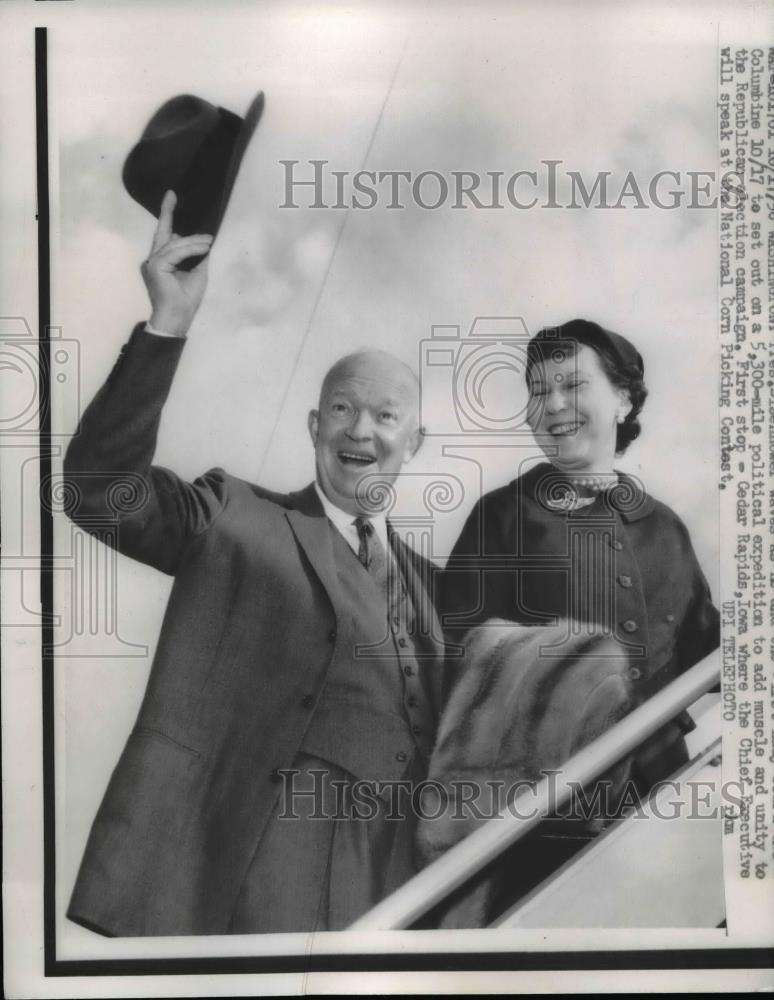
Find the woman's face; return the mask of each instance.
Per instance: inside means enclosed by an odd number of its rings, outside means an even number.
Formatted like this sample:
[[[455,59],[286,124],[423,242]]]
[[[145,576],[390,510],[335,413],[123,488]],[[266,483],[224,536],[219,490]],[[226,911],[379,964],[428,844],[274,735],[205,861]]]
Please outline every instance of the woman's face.
[[[612,470],[615,453],[617,422],[629,413],[631,406],[627,392],[614,387],[605,373],[598,354],[591,348],[582,344],[573,354],[558,348],[532,369],[527,419],[539,445],[553,464],[563,471],[583,473],[606,473]]]

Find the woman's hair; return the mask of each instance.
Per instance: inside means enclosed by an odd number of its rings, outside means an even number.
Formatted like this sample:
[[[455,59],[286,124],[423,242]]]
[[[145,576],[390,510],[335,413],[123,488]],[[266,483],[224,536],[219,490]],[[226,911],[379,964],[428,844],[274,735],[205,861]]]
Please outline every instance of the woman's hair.
[[[527,348],[526,380],[529,386],[534,365],[548,359],[557,347],[574,353],[578,346],[587,346],[593,349],[599,357],[602,368],[611,384],[617,389],[625,391],[632,405],[629,413],[621,424],[617,424],[616,445],[616,454],[622,454],[632,441],[640,435],[641,427],[638,418],[648,393],[644,380],[644,365],[640,355],[631,343],[620,335],[604,329],[597,324],[587,320],[577,319],[553,328],[542,329],[530,341]]]

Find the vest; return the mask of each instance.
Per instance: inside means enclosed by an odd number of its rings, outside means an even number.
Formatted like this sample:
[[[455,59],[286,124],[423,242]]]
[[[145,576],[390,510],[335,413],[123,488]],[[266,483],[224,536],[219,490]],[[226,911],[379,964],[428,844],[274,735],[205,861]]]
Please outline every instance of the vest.
[[[416,654],[414,633],[415,612],[391,551],[387,553],[392,581],[389,596],[367,570],[338,531],[331,526],[334,558],[340,590],[335,607],[339,628],[337,645],[321,695],[300,748],[302,752],[334,763],[361,780],[390,781],[402,778],[410,761],[418,756],[428,760],[434,737],[434,718]]]

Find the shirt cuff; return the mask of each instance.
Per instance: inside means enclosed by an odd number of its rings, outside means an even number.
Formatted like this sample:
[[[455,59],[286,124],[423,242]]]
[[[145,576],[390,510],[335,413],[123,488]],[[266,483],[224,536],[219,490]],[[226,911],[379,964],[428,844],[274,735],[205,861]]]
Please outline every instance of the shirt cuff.
[[[185,340],[186,337],[168,333],[157,329],[148,322],[146,322],[144,329],[147,333],[154,335],[171,339]]]

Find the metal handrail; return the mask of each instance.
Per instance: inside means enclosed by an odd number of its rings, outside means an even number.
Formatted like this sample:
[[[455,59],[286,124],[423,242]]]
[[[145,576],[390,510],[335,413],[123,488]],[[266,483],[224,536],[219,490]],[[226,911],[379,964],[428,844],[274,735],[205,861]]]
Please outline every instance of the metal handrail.
[[[563,767],[561,774],[543,778],[533,789],[524,789],[514,798],[510,809],[485,823],[350,925],[349,930],[382,930],[406,928],[569,799],[578,787],[583,787],[604,772],[713,686],[720,678],[720,660],[717,652],[705,658],[624,718],[604,734],[570,758]],[[530,816],[516,815],[517,808],[528,796],[530,800]]]
[[[684,782],[690,786],[690,779],[721,756],[722,737],[719,731],[717,736],[676,772],[667,784],[654,797],[653,802],[643,803],[642,810],[621,818],[621,822],[608,828],[591,841],[566,864],[553,871],[541,882],[514,902],[488,925],[492,928],[538,926],[534,918],[528,923],[522,923],[525,913],[531,914],[545,906],[546,900],[556,901],[575,877],[587,878],[591,869],[603,864],[606,872],[612,872],[611,863],[615,864],[615,845],[627,844],[627,866],[634,856],[631,849],[632,836],[643,835],[642,817],[663,817],[666,813],[658,811],[660,804],[665,809],[674,805],[679,786]],[[660,884],[657,894],[658,913],[663,913],[664,900],[668,896],[674,897],[677,887],[686,884],[686,871],[682,866],[678,872],[671,865],[669,885]],[[594,903],[593,926],[600,927],[600,913],[605,907],[605,896],[609,900],[622,890],[614,879],[599,887]],[[626,904],[634,909],[653,903],[654,897],[649,892],[635,894],[637,898]],[[699,865],[707,865],[707,852],[700,849],[693,860]],[[577,901],[578,895],[575,889],[575,899],[567,899],[563,912],[563,918]],[[720,837],[715,837],[716,859],[721,862],[722,846]],[[723,904],[722,876],[714,885]],[[697,923],[696,926],[717,926],[723,915],[721,912],[711,924]],[[584,870],[577,871],[576,866],[584,857],[588,865]],[[589,899],[586,895],[583,905],[586,913]],[[610,921],[609,926],[618,926],[617,922]],[[567,921],[566,927],[572,926],[572,921]],[[715,817],[706,816],[714,822]]]

